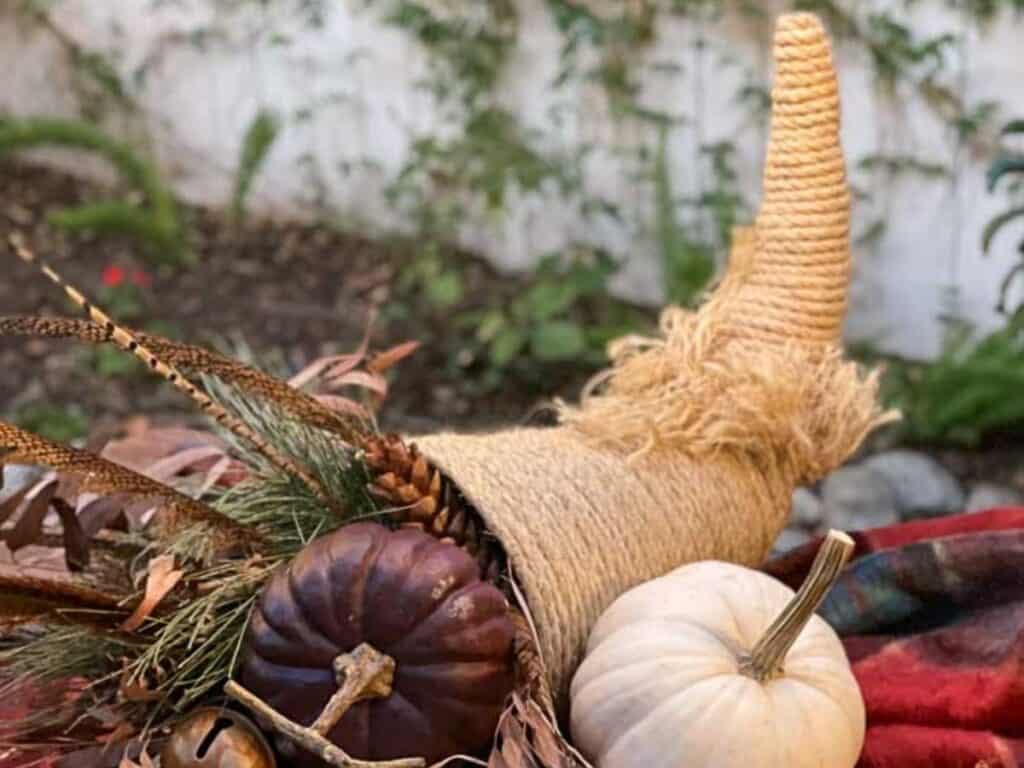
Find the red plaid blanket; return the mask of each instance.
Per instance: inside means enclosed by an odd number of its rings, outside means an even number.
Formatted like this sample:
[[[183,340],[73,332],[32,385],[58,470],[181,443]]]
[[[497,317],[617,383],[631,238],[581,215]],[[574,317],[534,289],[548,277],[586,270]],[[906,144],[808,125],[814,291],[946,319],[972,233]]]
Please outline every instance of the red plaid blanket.
[[[820,610],[840,634],[865,699],[869,726],[860,768],[974,768],[982,763],[989,768],[1024,768],[1024,508],[1002,508],[971,514],[910,523],[852,534],[857,546],[854,558]],[[820,542],[813,541],[768,563],[765,570],[793,586],[802,580]]]

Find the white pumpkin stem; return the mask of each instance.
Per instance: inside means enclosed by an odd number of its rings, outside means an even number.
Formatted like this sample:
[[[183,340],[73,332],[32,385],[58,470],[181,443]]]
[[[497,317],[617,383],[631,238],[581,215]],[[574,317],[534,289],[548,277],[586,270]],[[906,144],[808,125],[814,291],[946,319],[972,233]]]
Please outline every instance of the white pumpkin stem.
[[[818,552],[807,577],[794,597],[766,631],[741,665],[741,672],[763,682],[782,676],[784,659],[799,635],[838,578],[855,547],[853,540],[845,533],[835,530],[830,530]]]

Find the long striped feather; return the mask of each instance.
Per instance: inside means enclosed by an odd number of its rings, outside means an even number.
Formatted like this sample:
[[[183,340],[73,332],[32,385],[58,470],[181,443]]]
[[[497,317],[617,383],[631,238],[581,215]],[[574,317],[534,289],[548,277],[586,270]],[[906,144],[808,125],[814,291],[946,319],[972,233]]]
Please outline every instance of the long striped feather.
[[[0,421],[0,463],[17,461],[42,465],[80,478],[83,489],[101,493],[125,493],[148,498],[157,498],[166,500],[166,509],[160,520],[166,536],[190,523],[203,523],[210,527],[217,536],[225,541],[247,546],[255,543],[257,536],[254,531],[208,506],[146,476],[88,452],[50,441],[6,422]]]
[[[94,322],[101,326],[106,338],[123,350],[137,357],[150,369],[192,400],[200,410],[228,430],[249,444],[272,464],[282,471],[301,480],[322,503],[329,507],[336,506],[328,496],[321,482],[297,462],[276,449],[265,439],[214,401],[175,367],[162,361],[133,334],[117,324],[105,313],[94,305],[78,290],[67,282],[51,267],[39,258],[27,246],[20,233],[12,233],[8,240],[13,251],[24,262],[35,267],[64,292]]]
[[[0,626],[9,627],[32,622],[53,620],[116,627],[129,612],[121,605],[123,599],[85,586],[66,581],[8,572],[0,569]]]
[[[366,431],[356,420],[344,417],[308,394],[291,386],[286,382],[225,356],[202,347],[183,343],[145,332],[126,329],[140,343],[165,362],[181,369],[215,376],[249,393],[277,404],[304,423],[333,432],[351,444],[361,441]],[[0,318],[0,336],[27,336],[53,338],[72,338],[92,344],[112,343],[112,339],[101,324],[85,319],[57,317],[6,316]]]

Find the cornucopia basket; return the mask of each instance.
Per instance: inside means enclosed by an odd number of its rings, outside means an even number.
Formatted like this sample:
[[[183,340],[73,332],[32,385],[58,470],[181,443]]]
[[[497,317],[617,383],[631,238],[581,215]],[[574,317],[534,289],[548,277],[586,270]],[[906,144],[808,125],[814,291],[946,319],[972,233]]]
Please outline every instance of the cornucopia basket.
[[[863,379],[838,348],[850,273],[849,204],[840,139],[839,95],[827,36],[815,16],[800,14],[781,17],[776,33],[771,128],[761,206],[753,232],[740,232],[728,274],[705,304],[693,314],[672,307],[663,313],[664,338],[624,340],[615,351],[615,366],[577,408],[564,407],[560,427],[521,429],[478,435],[445,434],[415,438],[420,449],[456,483],[504,546],[534,615],[553,690],[562,696],[595,621],[612,600],[631,587],[692,561],[715,558],[753,566],[762,562],[786,521],[795,484],[812,482],[840,464],[879,421],[874,377]]]
[[[578,406],[561,406],[559,425],[475,434],[383,435],[281,382],[215,353],[122,328],[45,265],[41,269],[88,313],[90,320],[0,318],[0,333],[74,337],[92,343],[112,343],[139,357],[220,423],[249,461],[253,478],[208,504],[119,466],[0,423],[0,459],[34,461],[83,478],[83,489],[163,498],[146,547],[120,563],[139,583],[138,563],[145,563],[144,592],[83,572],[74,583],[46,583],[18,574],[0,574],[0,593],[19,597],[20,621],[82,626],[61,636],[119,647],[128,659],[108,656],[76,674],[95,681],[88,697],[124,714],[123,737],[137,745],[165,738],[187,709],[201,703],[223,705],[222,687],[256,714],[290,764],[409,765],[494,744],[489,765],[563,766],[582,761],[558,731],[570,684],[597,618],[626,590],[690,562],[711,559],[758,566],[785,524],[794,486],[813,481],[845,460],[871,429],[888,418],[876,404],[877,380],[843,358],[840,336],[850,272],[848,195],[839,136],[839,99],[827,36],[815,16],[795,13],[779,19],[775,42],[776,73],[762,206],[753,227],[736,230],[729,270],[697,311],[667,308],[660,338],[624,338],[612,346],[613,367],[589,386]],[[252,750],[270,751],[246,725],[207,714],[172,730],[170,754],[217,725]],[[7,687],[48,676],[43,643],[30,633],[0,660],[13,673]],[[218,378],[249,398],[273,405],[273,419],[247,400],[217,397],[215,388],[192,382],[187,371]],[[20,733],[27,754],[69,717]],[[39,261],[17,236],[11,243],[23,261]],[[435,751],[404,752],[420,738]],[[369,509],[360,494],[367,484],[375,501]],[[488,744],[458,740],[478,731]]]

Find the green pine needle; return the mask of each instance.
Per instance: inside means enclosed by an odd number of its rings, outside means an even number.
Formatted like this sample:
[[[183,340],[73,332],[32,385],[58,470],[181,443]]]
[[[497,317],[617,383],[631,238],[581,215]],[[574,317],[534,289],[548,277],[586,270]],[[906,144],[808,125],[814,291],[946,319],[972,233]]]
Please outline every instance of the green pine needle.
[[[181,712],[210,695],[217,695],[233,669],[247,625],[250,612],[264,583],[274,571],[286,561],[282,558],[255,562],[230,562],[190,576],[190,582],[205,592],[181,603],[173,611],[148,619],[143,631],[152,639],[126,664],[127,679],[161,694],[148,714],[147,722],[151,724],[173,711]]]
[[[325,507],[301,480],[283,473],[247,444],[230,434],[223,436],[254,473],[252,479],[224,492],[214,504],[218,510],[239,521],[260,529],[267,537],[270,555],[292,557],[312,539],[357,520],[383,517],[366,489],[369,477],[355,450],[332,434],[298,421],[272,405],[252,400],[214,380],[204,380],[204,384],[218,402],[238,416],[280,452],[297,460],[319,481],[329,497],[337,501],[344,514],[340,516],[334,511]]]

